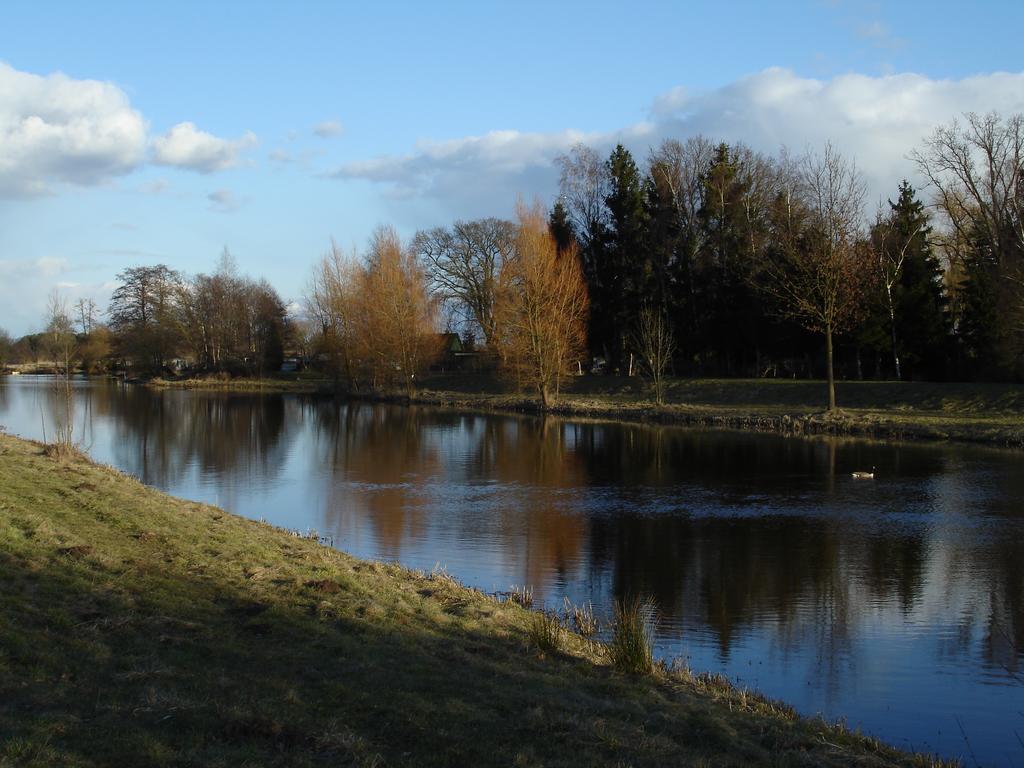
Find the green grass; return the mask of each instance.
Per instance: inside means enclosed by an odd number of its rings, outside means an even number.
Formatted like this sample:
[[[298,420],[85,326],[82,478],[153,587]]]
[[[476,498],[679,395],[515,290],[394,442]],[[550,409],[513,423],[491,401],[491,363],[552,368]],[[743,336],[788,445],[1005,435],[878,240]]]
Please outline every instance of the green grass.
[[[392,565],[360,561],[311,541],[206,506],[168,497],[117,472],[77,458],[50,459],[39,445],[0,435],[0,766],[184,766],[343,765],[347,766],[806,765],[926,765],[933,764],[817,720],[800,720],[786,707],[734,689],[722,679],[659,670],[642,677],[617,673],[602,647],[560,627],[557,650],[539,652],[530,638],[536,615],[516,604],[465,588],[443,573],[423,574]]]

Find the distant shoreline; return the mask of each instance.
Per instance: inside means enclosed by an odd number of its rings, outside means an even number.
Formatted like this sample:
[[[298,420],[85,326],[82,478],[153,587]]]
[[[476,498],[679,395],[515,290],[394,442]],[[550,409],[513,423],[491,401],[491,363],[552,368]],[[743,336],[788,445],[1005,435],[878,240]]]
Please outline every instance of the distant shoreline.
[[[974,402],[983,393],[997,392],[1006,401],[1000,409],[998,397],[988,396],[996,404],[968,405],[956,411],[899,406],[887,408],[876,402],[861,402],[846,408],[830,413],[808,407],[806,403],[784,402],[793,387],[814,388],[815,382],[780,383],[772,380],[682,380],[680,385],[698,390],[690,400],[655,406],[635,378],[623,386],[622,380],[606,377],[617,386],[604,391],[567,391],[547,410],[531,395],[489,391],[467,391],[458,377],[449,375],[438,383],[427,377],[422,388],[411,396],[401,393],[346,393],[340,396],[353,400],[429,406],[470,412],[547,414],[571,418],[586,418],[792,435],[830,435],[906,441],[951,441],[1018,449],[1024,448],[1024,412],[1016,411],[1024,401],[1024,387],[979,384],[845,383],[840,387],[902,388],[910,391],[925,390],[932,399]],[[273,376],[261,379],[243,378],[228,379],[212,378],[155,379],[140,382],[152,387],[232,392],[338,394],[329,379],[302,379]],[[757,389],[762,401],[752,405],[700,402],[700,387]],[[480,389],[495,388],[489,380]],[[772,394],[783,395],[772,403]],[[480,378],[465,381],[479,384]],[[600,385],[602,377],[594,377]]]

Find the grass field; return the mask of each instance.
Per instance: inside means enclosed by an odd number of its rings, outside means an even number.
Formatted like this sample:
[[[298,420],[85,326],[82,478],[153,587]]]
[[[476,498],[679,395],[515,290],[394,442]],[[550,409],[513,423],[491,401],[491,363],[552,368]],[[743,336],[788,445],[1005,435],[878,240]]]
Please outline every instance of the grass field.
[[[798,719],[785,707],[736,689],[720,679],[661,668],[641,676],[615,670],[604,648],[543,620],[544,641],[539,643],[537,613],[463,587],[445,575],[409,572],[395,565],[362,562],[308,540],[209,507],[168,497],[116,472],[79,458],[53,459],[36,443],[0,437],[0,765],[76,766],[107,765],[579,766],[732,765],[935,765],[817,720]]]

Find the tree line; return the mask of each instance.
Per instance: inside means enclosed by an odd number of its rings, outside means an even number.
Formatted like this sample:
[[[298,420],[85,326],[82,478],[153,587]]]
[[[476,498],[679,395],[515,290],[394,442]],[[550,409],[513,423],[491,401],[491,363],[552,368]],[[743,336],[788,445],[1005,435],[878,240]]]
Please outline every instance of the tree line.
[[[0,359],[40,359],[61,335],[54,328],[72,329],[76,354],[86,368],[100,368],[114,360],[155,372],[181,357],[198,369],[260,374],[278,369],[287,349],[325,368],[346,388],[415,387],[416,377],[441,355],[446,329],[517,383],[535,389],[545,403],[557,396],[562,376],[586,370],[649,374],[660,401],[663,375],[825,377],[834,406],[833,375],[852,378],[1021,380],[1024,372],[1024,116],[970,115],[938,128],[911,156],[928,188],[920,192],[904,180],[872,216],[865,208],[865,184],[854,162],[829,146],[797,156],[782,152],[774,156],[701,137],[661,142],[641,163],[620,144],[605,159],[583,144],[557,159],[560,194],[551,209],[520,203],[515,221],[488,218],[420,231],[406,243],[388,226],[377,229],[364,252],[345,254],[334,245],[313,267],[302,314],[290,314],[272,285],[241,275],[227,251],[213,272],[189,277],[161,264],[123,270],[102,324],[96,306],[87,299],[48,318],[48,332],[14,340],[0,333]]]
[[[775,157],[699,137],[683,142],[667,140],[651,152],[642,171],[629,151],[619,146],[604,161],[585,145],[560,158],[560,193],[550,224],[561,240],[579,242],[593,308],[590,325],[590,350],[622,370],[636,346],[631,337],[643,309],[652,306],[667,319],[679,344],[673,366],[681,374],[742,376],[830,374],[833,339],[842,347],[836,368],[849,378],[978,379],[1020,379],[1024,374],[1024,234],[1022,227],[1024,123],[1021,116],[972,115],[939,129],[911,156],[931,188],[930,206],[905,180],[872,219],[865,214],[864,185],[854,164],[830,147],[795,158],[785,153]]]

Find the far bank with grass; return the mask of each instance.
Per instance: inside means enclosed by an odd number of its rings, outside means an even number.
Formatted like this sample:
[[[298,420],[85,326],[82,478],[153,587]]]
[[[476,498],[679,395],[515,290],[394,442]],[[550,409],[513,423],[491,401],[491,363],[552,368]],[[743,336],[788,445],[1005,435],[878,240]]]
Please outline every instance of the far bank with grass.
[[[516,389],[495,376],[483,374],[432,374],[419,379],[415,394],[348,391],[313,370],[296,374],[281,373],[261,378],[219,376],[154,378],[143,382],[152,387],[259,393],[319,393],[348,398],[404,402],[470,411],[549,413],[565,416],[628,421],[650,421],[687,426],[769,432],[787,435],[826,434],[896,440],[949,440],[1024,449],[1024,386],[1013,384],[842,381],[837,383],[838,409],[825,411],[825,382],[785,379],[667,379],[663,405],[655,404],[650,383],[639,377],[581,376],[568,379],[555,400],[545,408],[539,397]]]
[[[789,708],[735,688],[720,679],[640,664],[627,673],[607,648],[568,630],[563,621],[461,586],[447,575],[412,572],[395,565],[360,561],[312,541],[196,503],[174,499],[78,456],[49,457],[40,445],[0,435],[0,732],[0,764],[54,766],[133,765],[575,766],[580,765],[936,765],[930,758],[908,754],[819,720],[798,718]]]
[[[554,404],[546,411],[565,416],[637,421],[650,421],[700,427],[747,430],[791,435],[828,434],[899,440],[950,440],[1024,449],[1024,386],[1011,384],[838,381],[837,386],[838,409],[830,413],[824,409],[825,382],[781,379],[667,379],[664,404],[655,405],[649,383],[639,377],[581,376],[570,379]],[[491,377],[451,375],[426,377],[412,402],[468,410],[540,412],[540,401],[528,394],[513,392]]]

